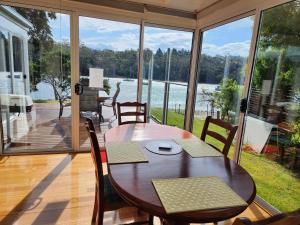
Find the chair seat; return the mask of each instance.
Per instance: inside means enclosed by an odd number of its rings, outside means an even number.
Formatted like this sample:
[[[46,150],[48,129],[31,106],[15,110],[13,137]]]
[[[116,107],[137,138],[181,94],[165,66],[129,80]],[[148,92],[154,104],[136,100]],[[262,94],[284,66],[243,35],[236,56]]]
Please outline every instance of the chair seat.
[[[110,179],[109,181],[108,175],[104,175],[103,177],[104,185],[104,205],[119,205],[121,206],[125,204],[124,200],[120,197],[111,184]]]
[[[102,104],[104,105],[102,106],[112,107],[113,103],[113,100],[105,100]]]

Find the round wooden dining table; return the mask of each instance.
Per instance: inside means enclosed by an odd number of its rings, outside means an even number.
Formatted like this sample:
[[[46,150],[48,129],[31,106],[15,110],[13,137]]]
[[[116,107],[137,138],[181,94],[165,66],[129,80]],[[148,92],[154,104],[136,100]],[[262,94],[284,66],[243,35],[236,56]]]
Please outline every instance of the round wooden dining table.
[[[192,158],[189,154],[184,151],[175,155],[161,155],[153,153],[143,147],[143,152],[148,160],[148,163],[108,164],[109,178],[113,186],[120,196],[127,202],[152,215],[157,216],[163,219],[165,224],[179,224],[216,222],[225,220],[236,216],[245,210],[248,206],[243,206],[226,208],[205,210],[181,213],[167,214],[160,200],[152,183],[152,179],[182,178],[191,177],[197,177],[216,176],[226,183],[232,189],[244,200],[249,204],[253,203],[256,193],[256,188],[253,180],[246,170],[233,161],[226,157],[208,157]],[[109,130],[105,133],[105,142],[118,141],[138,141],[143,144],[150,140],[161,139],[168,140],[178,138],[196,138],[192,133],[178,128],[164,125],[152,124],[130,124],[118,126]],[[126,145],[123,150],[126,151]]]

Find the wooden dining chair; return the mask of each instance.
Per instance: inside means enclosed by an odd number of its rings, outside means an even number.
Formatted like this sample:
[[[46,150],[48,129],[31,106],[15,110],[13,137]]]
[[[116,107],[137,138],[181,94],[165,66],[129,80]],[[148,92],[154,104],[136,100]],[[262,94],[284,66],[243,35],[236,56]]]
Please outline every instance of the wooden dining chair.
[[[119,103],[118,101],[117,105],[118,113],[118,125],[128,124],[137,123],[146,123],[147,121],[147,117],[146,119],[147,113],[147,104],[145,103],[133,102],[129,102]],[[134,111],[130,111],[129,109],[133,107]],[[127,118],[127,119],[123,121],[124,118]],[[140,118],[142,115],[142,121]],[[125,109],[127,111],[122,111]],[[129,116],[130,119],[128,119]]]
[[[215,139],[223,143],[224,145],[222,149],[221,149],[214,145],[210,143],[210,145],[216,149],[221,152],[226,156],[227,156],[234,137],[236,132],[238,128],[238,126],[232,126],[231,124],[224,121],[220,119],[215,119],[210,116],[208,116],[205,121],[201,136],[201,140],[205,141],[207,136],[210,136]],[[226,137],[221,134],[216,132],[217,131],[209,130],[209,125],[212,124],[219,126],[227,131],[228,131],[228,136]]]
[[[266,219],[261,220],[253,222],[250,219],[246,218],[238,218],[234,221],[233,225],[300,225],[300,209],[296,210],[296,211],[288,213],[283,213],[276,215],[273,216]]]
[[[102,165],[102,161],[100,153],[100,149],[95,130],[92,120],[90,118],[86,118],[85,126],[88,132],[91,145],[91,153],[93,161],[95,168],[96,184],[95,189],[95,196],[93,213],[92,220],[92,224],[103,225],[104,212],[116,210],[125,207],[130,207],[117,193],[112,186],[107,175],[104,175]],[[129,224],[133,225],[144,224],[148,224],[153,225],[153,216],[149,216],[149,220],[130,223]]]

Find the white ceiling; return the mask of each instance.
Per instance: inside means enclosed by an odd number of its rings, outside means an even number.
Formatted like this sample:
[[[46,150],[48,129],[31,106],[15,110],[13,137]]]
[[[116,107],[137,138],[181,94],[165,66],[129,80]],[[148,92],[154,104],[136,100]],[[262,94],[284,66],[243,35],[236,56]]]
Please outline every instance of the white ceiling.
[[[152,5],[169,8],[191,12],[198,12],[219,1],[221,0],[123,0],[129,2],[134,2],[139,3]]]

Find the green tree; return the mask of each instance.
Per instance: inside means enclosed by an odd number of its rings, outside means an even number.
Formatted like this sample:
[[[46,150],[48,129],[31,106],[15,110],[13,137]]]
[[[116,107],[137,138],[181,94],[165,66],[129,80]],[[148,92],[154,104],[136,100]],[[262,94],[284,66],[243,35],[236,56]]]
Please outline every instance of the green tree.
[[[42,80],[41,65],[41,59],[43,54],[48,51],[52,49],[54,42],[53,40],[51,28],[49,24],[49,20],[56,20],[56,14],[52,12],[46,12],[46,11],[27,8],[14,7],[14,9],[26,19],[32,23],[32,27],[29,29],[28,33],[30,38],[29,41],[30,73],[31,89],[36,91],[36,85]]]
[[[239,99],[239,95],[238,90],[239,92],[239,87],[237,81],[229,78],[224,78],[221,82],[220,87],[220,91],[218,92],[214,92],[212,93],[213,101],[214,105],[218,107],[220,109],[221,113],[221,119],[224,120],[230,120],[229,113],[229,111],[235,111],[236,104]]]
[[[42,81],[51,85],[54,91],[56,101],[57,100],[64,96],[69,94],[70,90],[71,77],[70,58],[70,47],[68,43],[63,44],[59,44],[55,43],[49,51],[43,53],[40,58],[40,64],[41,68],[40,72],[41,80]]]

